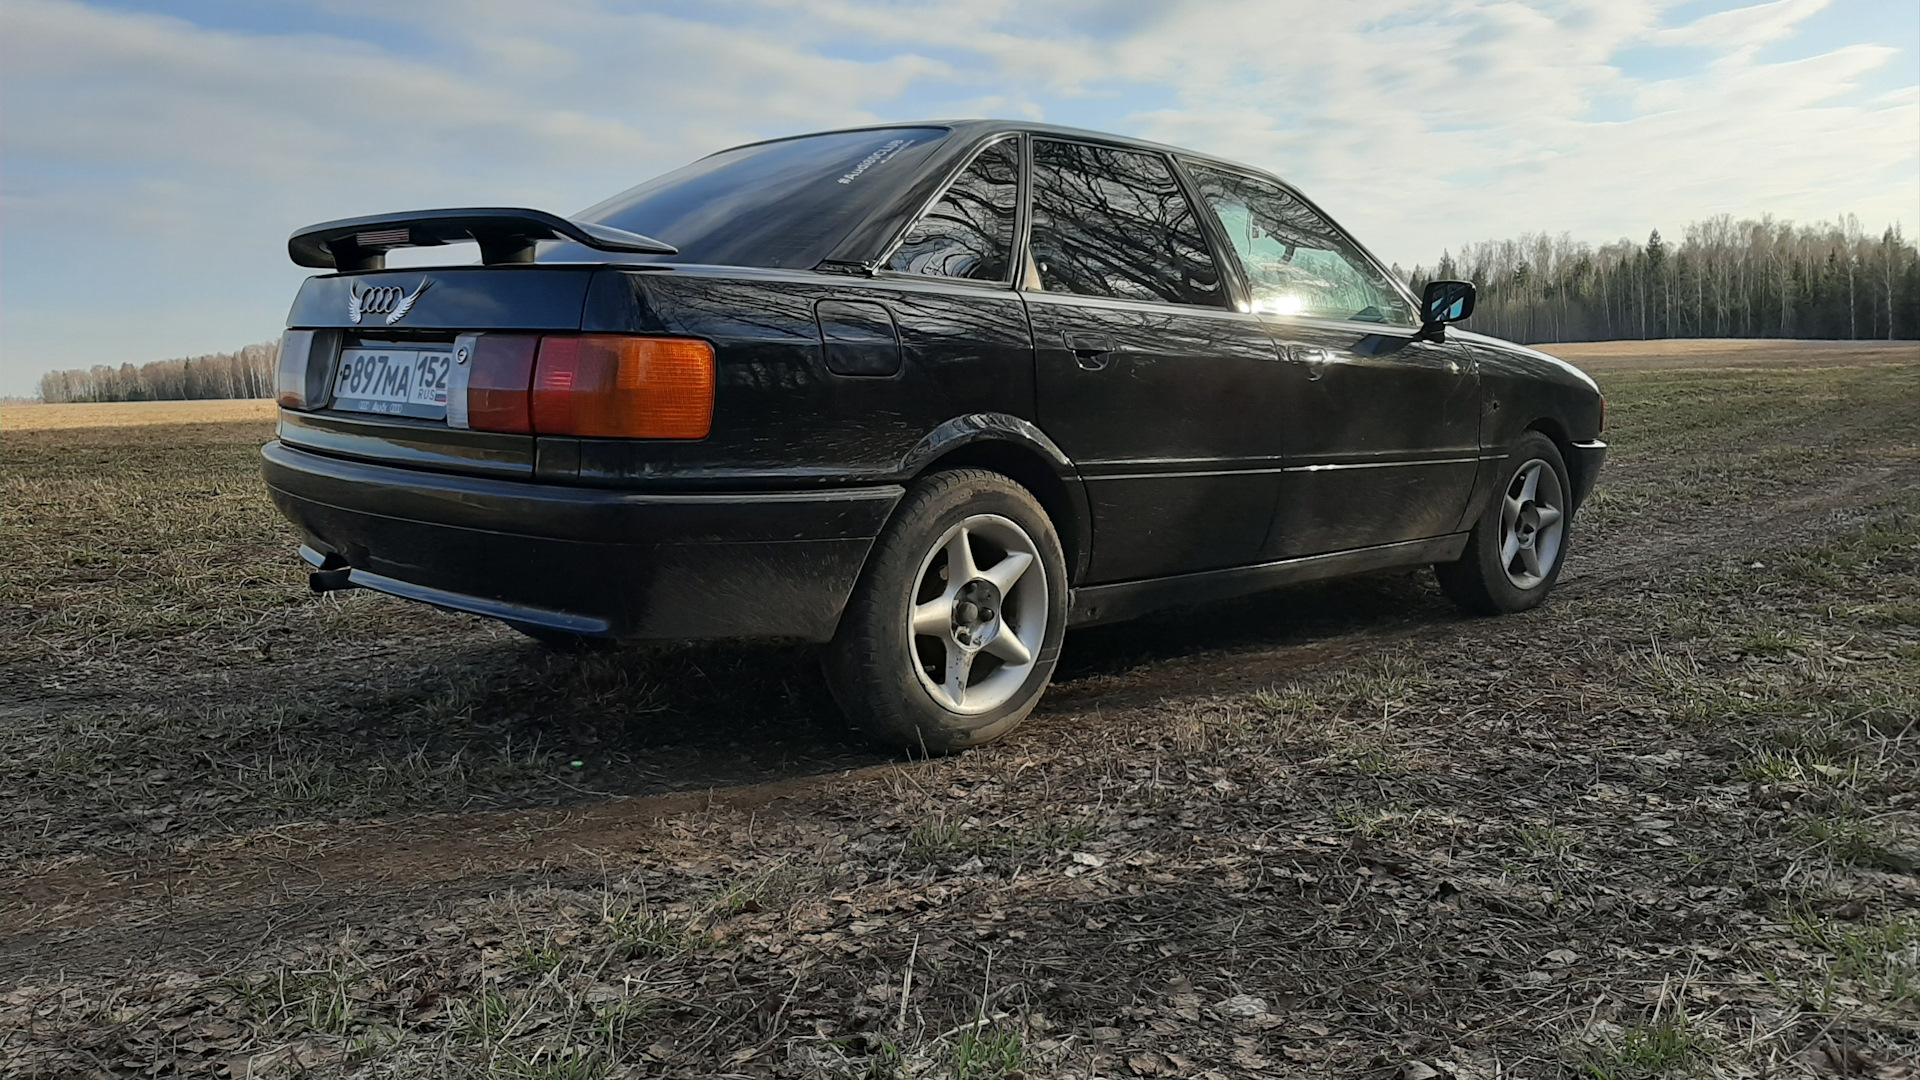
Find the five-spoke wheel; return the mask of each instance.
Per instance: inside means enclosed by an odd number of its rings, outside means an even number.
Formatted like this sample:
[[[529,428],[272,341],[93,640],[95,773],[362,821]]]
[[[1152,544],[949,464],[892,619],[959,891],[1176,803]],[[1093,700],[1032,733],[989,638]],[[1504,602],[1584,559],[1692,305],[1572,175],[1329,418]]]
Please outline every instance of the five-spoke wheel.
[[[1547,461],[1536,458],[1522,464],[1508,485],[1501,506],[1499,552],[1503,569],[1509,581],[1517,588],[1525,590],[1537,587],[1557,564],[1565,525],[1564,492],[1558,475]]]
[[[919,677],[925,689],[945,707],[957,713],[976,714],[994,709],[1018,691],[1031,671],[1048,623],[1048,591],[1044,573],[1033,571],[1039,559],[1036,543],[1016,522],[996,515],[975,515],[951,527],[928,554],[921,567],[919,586],[909,619]]]
[[[1460,560],[1434,567],[1444,591],[1461,606],[1478,614],[1521,612],[1540,603],[1551,589],[1564,565],[1569,544],[1568,527],[1573,510],[1569,497],[1572,488],[1561,453],[1553,441],[1540,431],[1528,431],[1511,447],[1501,484],[1471,532]]]
[[[825,660],[830,686],[847,714],[876,737],[914,751],[938,753],[984,743],[1002,735],[1023,720],[1044,691],[1056,661],[1065,620],[1065,564],[1057,534],[1049,517],[1030,493],[1004,476],[972,468],[933,473],[911,488],[876,545]]]

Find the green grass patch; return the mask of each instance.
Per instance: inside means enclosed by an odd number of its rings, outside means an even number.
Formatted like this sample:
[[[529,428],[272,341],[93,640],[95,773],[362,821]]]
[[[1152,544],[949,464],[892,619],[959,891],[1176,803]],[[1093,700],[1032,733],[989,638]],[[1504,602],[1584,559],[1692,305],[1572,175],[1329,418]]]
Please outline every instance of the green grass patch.
[[[1656,1020],[1648,1024],[1625,1027],[1620,1034],[1584,1051],[1579,1064],[1585,1075],[1597,1080],[1651,1080],[1688,1074],[1703,1052],[1684,1015]]]

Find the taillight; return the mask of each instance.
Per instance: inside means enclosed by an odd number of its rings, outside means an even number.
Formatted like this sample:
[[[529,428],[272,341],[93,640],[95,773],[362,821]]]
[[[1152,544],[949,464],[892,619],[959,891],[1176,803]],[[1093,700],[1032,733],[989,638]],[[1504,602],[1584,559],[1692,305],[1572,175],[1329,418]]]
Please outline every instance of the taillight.
[[[715,378],[714,353],[710,345],[698,340],[610,335],[549,336],[541,339],[532,382],[531,407],[532,430],[539,434],[662,439],[698,439],[706,437],[711,425]]]
[[[339,351],[340,330],[305,330],[289,329],[282,336],[276,365],[275,398],[280,407],[298,410],[320,409],[326,405],[330,396],[332,367]]]
[[[541,339],[534,336],[482,334],[471,339],[473,352],[467,377],[466,426],[476,430],[526,434],[533,432],[530,395],[535,359]]]
[[[277,404],[284,408],[299,410],[307,408],[307,367],[314,336],[314,331],[289,329],[283,334],[278,352],[275,387]]]

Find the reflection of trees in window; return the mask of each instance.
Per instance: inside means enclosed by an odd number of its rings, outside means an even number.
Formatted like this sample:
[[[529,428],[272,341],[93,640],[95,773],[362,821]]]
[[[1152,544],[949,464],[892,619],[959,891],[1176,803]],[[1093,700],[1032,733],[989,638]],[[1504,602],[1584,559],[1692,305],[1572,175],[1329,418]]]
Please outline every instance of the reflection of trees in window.
[[[1214,210],[1247,272],[1256,310],[1276,314],[1294,314],[1405,325],[1412,323],[1412,313],[1404,299],[1366,259],[1332,228],[1331,224],[1281,187],[1242,175],[1189,165],[1204,198]]]
[[[1219,306],[1223,301],[1217,270],[1194,213],[1164,160],[1153,154],[1036,139],[1034,149],[1032,245],[1043,288],[1089,295]]]
[[[1011,257],[1018,190],[1019,165],[1016,142],[1004,139],[983,151],[914,225],[887,264],[887,269],[902,272],[979,280],[1006,280]]]

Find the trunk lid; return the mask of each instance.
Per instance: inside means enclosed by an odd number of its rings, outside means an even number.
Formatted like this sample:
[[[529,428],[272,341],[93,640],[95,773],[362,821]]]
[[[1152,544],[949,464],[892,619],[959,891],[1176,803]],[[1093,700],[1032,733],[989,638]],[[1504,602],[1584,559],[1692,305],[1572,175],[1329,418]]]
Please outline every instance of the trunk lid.
[[[290,446],[330,455],[474,475],[531,477],[536,470],[537,444],[533,436],[469,430],[448,424],[442,407],[381,404],[355,394],[338,379],[342,357],[391,359],[379,371],[390,379],[414,377],[410,364],[421,361],[420,372],[460,378],[466,370],[451,370],[448,361],[464,335],[505,332],[531,334],[579,331],[594,266],[520,264],[373,271],[308,278],[297,295],[288,319],[289,337],[311,331],[304,372],[281,371],[283,388],[290,380],[309,389],[303,408],[282,408],[278,437]]]

